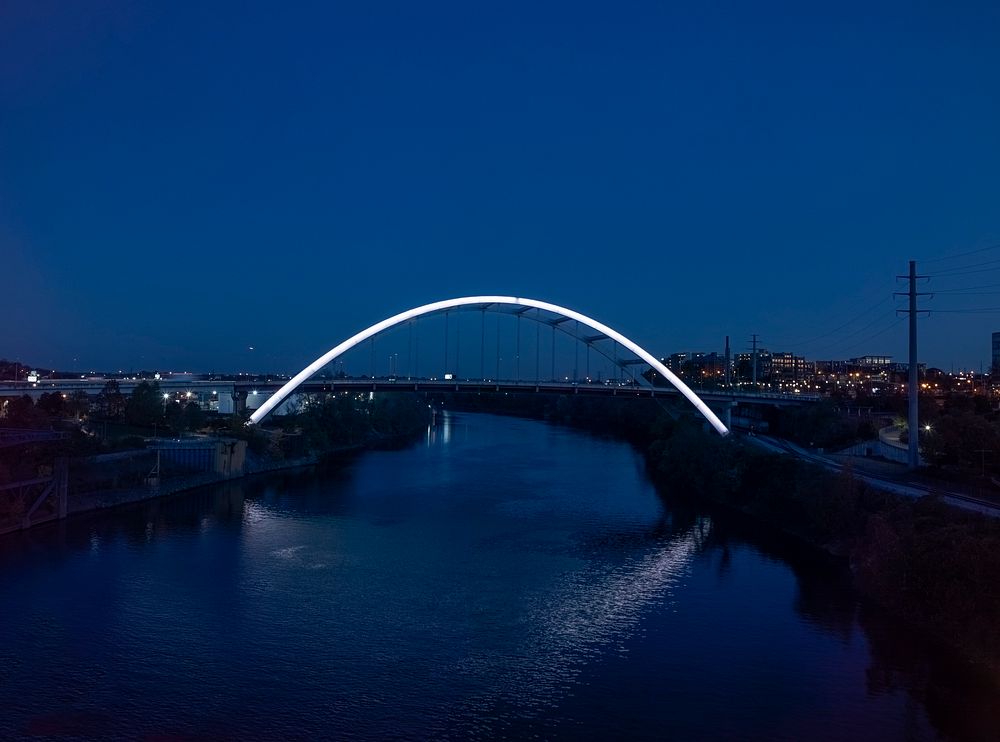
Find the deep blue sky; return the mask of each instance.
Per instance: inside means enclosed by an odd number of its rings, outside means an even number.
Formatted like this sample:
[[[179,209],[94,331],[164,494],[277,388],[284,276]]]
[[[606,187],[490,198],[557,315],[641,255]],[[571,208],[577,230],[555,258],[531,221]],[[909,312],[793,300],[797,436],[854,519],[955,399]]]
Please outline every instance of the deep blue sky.
[[[297,3],[293,4],[5,1],[0,8],[0,356],[60,367],[236,369],[254,344],[277,370],[294,371],[346,335],[409,306],[459,295],[500,292],[546,299],[594,315],[660,354],[687,349],[721,350],[726,333],[738,350],[757,332],[767,347],[822,357],[883,353],[905,358],[905,321],[868,341],[892,322],[894,279],[910,259],[936,258],[1000,245],[1000,3],[721,4]],[[947,368],[989,363],[989,332],[1000,327],[1000,314],[940,314],[923,322],[922,359]],[[926,290],[1000,284],[1000,268],[987,265],[985,272],[936,277]],[[938,294],[929,307],[1000,307],[1000,294]],[[1000,249],[926,265],[940,271],[1000,259]]]

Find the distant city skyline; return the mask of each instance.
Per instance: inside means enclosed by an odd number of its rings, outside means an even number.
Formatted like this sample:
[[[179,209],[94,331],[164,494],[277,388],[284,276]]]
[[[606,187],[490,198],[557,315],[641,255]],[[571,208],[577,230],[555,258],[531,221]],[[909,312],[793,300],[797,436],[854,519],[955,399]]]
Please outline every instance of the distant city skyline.
[[[823,359],[882,354],[906,362],[906,321],[895,316],[908,259],[917,259],[930,316],[920,318],[920,361],[947,370],[989,368],[992,335],[1000,326],[1000,6],[986,2],[946,7],[753,5],[611,7],[584,3],[347,7],[221,3],[185,9],[153,2],[65,4],[15,0],[0,7],[0,265],[3,269],[0,357],[57,369],[241,370],[258,358],[262,370],[293,373],[341,340],[382,318],[430,301],[497,292],[549,301],[592,315],[656,353],[721,350],[729,334],[734,352],[745,352],[753,333],[770,350]]]

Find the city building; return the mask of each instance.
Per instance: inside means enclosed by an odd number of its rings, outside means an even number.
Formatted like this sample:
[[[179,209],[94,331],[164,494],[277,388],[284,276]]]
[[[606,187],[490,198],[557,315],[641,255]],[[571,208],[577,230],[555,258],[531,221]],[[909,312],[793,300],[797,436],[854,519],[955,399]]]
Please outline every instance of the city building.
[[[701,352],[680,352],[661,359],[665,366],[679,377],[686,379],[702,380],[710,378],[725,379],[726,361],[724,353],[713,352],[709,353]]]
[[[771,379],[777,381],[799,381],[811,378],[814,373],[814,366],[802,356],[797,356],[790,352],[776,352],[771,355]]]
[[[772,371],[772,354],[766,349],[758,348],[755,354],[751,352],[736,353],[734,361],[734,368],[736,380],[744,382],[752,382],[754,378],[754,368],[756,364],[756,381],[761,384],[770,380]]]
[[[880,355],[868,355],[857,358],[853,358],[848,362],[864,370],[877,370],[892,365],[892,357]]]

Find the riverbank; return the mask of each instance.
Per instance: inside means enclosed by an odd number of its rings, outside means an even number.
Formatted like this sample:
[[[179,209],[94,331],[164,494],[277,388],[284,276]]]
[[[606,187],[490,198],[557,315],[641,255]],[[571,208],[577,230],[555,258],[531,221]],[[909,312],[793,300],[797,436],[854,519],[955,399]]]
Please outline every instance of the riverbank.
[[[336,457],[346,456],[366,449],[363,444],[351,446],[344,446],[321,455],[313,455],[278,461],[260,460],[249,465],[240,475],[225,475],[212,472],[199,473],[161,481],[155,485],[132,488],[124,490],[109,490],[86,493],[68,493],[68,516],[126,505],[171,495],[223,482],[250,478],[279,471],[311,467]]]
[[[425,431],[432,419],[425,401],[409,397],[386,402],[380,399],[360,401],[341,397],[311,407],[307,412],[280,419],[280,427],[247,429],[238,424],[220,433],[176,440],[148,439],[145,447],[86,457],[62,456],[57,467],[50,453],[50,474],[27,481],[0,503],[0,537],[74,515],[141,502],[223,482],[279,471],[313,466],[361,451],[400,445]]]
[[[338,447],[319,455],[311,455],[284,460],[251,459],[245,469],[239,474],[224,474],[216,472],[197,472],[164,479],[157,478],[152,482],[146,482],[129,487],[79,491],[70,487],[65,494],[64,517],[71,517],[76,515],[148,501],[224,482],[250,478],[279,471],[311,467],[341,457],[352,455],[368,447],[375,448],[387,444],[382,440],[366,446],[362,444]],[[34,518],[27,524],[11,518],[9,523],[0,527],[0,537],[61,520],[55,509],[46,517]]]
[[[645,449],[650,474],[660,487],[682,496],[703,497],[765,523],[845,564],[859,593],[879,606],[942,639],[970,660],[1000,674],[1000,584],[1000,525],[996,519],[952,507],[933,497],[910,499],[875,489],[852,475],[850,468],[837,475],[806,462],[754,450],[733,440],[722,439],[702,431],[700,426],[681,423],[656,438]]]

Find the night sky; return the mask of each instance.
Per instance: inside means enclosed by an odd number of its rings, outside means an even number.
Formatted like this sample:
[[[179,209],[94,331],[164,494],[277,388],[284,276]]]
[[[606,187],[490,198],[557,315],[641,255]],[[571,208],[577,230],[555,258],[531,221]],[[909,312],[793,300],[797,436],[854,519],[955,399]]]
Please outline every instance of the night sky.
[[[722,350],[725,334],[742,351],[756,332],[765,347],[827,359],[879,352],[906,360],[906,323],[894,317],[895,276],[914,258],[936,296],[922,304],[936,310],[998,308],[1000,293],[1000,4],[926,3],[563,3],[197,3],[3,0],[0,17],[0,357],[60,368],[237,370],[253,345],[262,370],[293,372],[345,337],[390,314],[438,299],[483,292],[545,299],[593,315],[661,355],[680,350]],[[922,321],[922,360],[945,369],[989,365],[990,331],[1000,330],[1000,313],[939,312]]]

